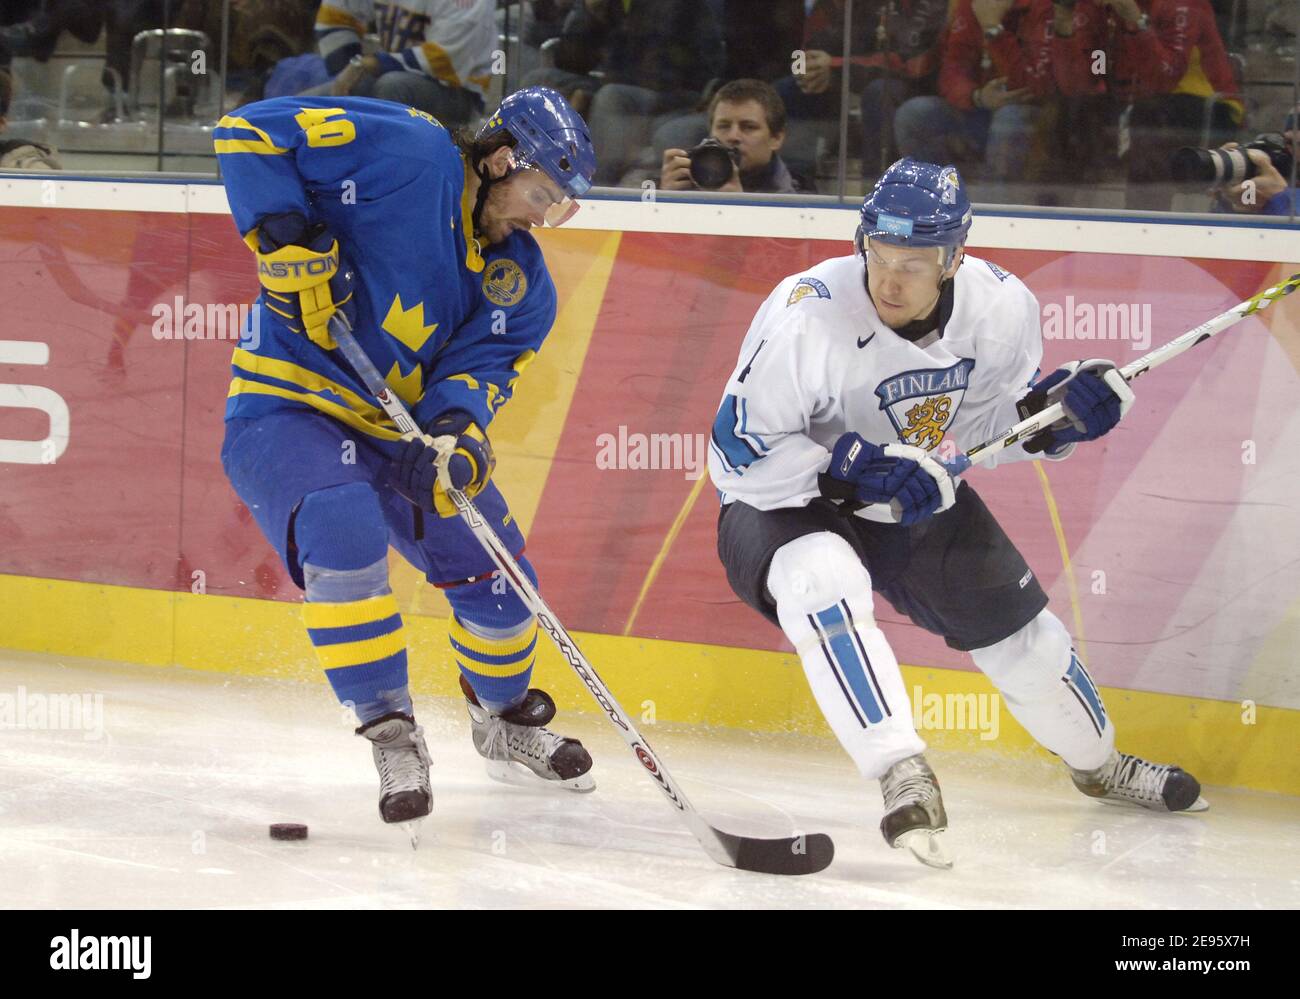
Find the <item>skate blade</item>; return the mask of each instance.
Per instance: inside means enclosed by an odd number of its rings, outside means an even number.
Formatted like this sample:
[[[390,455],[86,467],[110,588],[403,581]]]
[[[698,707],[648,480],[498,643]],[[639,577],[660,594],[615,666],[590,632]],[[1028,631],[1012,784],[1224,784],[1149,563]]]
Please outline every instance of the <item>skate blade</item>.
[[[1208,802],[1202,797],[1198,796],[1197,800],[1187,808],[1172,812],[1162,808],[1150,808],[1137,802],[1116,798],[1100,797],[1093,799],[1101,803],[1117,807],[1161,814],[1170,814],[1175,815],[1207,811],[1210,807]]]
[[[953,861],[947,851],[943,842],[943,830],[914,829],[899,836],[893,845],[897,849],[907,849],[918,861],[927,866],[940,869],[952,869]]]
[[[485,768],[488,776],[497,781],[508,785],[531,788],[544,787],[550,789],[559,789],[582,793],[589,793],[595,790],[595,782],[589,773],[567,780],[550,780],[541,777],[522,764],[512,761],[492,760],[485,760]]]
[[[423,817],[399,823],[400,827],[408,835],[411,847],[413,851],[418,849],[420,837],[420,828],[423,821]]]

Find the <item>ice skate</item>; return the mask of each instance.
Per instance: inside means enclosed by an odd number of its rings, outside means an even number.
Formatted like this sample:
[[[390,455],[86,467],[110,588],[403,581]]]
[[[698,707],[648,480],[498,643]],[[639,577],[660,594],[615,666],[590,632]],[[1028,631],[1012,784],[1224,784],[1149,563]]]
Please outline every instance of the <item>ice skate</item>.
[[[1179,767],[1152,763],[1135,756],[1115,751],[1102,767],[1092,771],[1070,770],[1075,787],[1085,794],[1107,803],[1143,807],[1154,811],[1197,812],[1207,810],[1209,805],[1200,795],[1200,786],[1197,780]]]
[[[371,742],[374,761],[380,778],[379,810],[384,822],[402,825],[410,837],[413,850],[418,846],[420,822],[432,811],[432,793],[429,772],[431,760],[421,729],[410,715],[391,712],[355,730]]]
[[[543,727],[554,718],[556,710],[552,698],[542,690],[530,689],[521,703],[500,714],[492,714],[480,705],[471,687],[462,674],[461,687],[467,701],[473,743],[478,753],[486,759],[488,776],[501,782],[536,786],[539,780],[573,791],[586,792],[594,790],[595,784],[590,772],[593,760],[578,740],[559,736]]]
[[[907,848],[920,863],[933,867],[946,869],[954,866],[945,849],[942,834],[946,831],[947,819],[937,779],[921,754],[897,762],[880,780],[886,813],[879,826],[888,845],[897,849]]]

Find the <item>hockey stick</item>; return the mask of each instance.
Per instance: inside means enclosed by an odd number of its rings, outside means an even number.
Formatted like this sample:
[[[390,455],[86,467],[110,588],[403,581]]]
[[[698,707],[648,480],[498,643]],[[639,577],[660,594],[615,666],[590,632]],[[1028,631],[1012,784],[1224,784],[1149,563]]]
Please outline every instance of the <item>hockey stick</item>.
[[[1129,382],[1207,340],[1300,287],[1300,272],[1286,280],[1257,294],[1195,328],[1186,332],[1119,369],[1121,375]],[[975,462],[982,461],[1044,429],[1065,416],[1063,403],[1057,402],[1004,430],[995,436],[950,459],[934,459],[954,478],[969,470]],[[895,498],[888,506],[882,503],[871,504],[866,508],[887,511],[897,522],[901,508]]]
[[[1119,369],[1121,375],[1129,382],[1207,340],[1300,287],[1300,272],[1286,280],[1253,296],[1221,314],[1186,332]],[[1057,402],[983,442],[941,463],[955,477],[975,464],[1051,425],[1065,416],[1063,403]]]
[[[679,813],[708,856],[724,866],[767,874],[794,875],[817,873],[829,865],[835,852],[829,836],[819,833],[772,839],[738,836],[715,828],[696,811],[650,746],[638,730],[502,542],[468,497],[448,483],[446,461],[438,473],[460,516],[504,576],[526,604],[645,769]],[[423,434],[401,401],[395,397],[356,340],[345,317],[336,311],[328,324],[337,344],[367,387],[403,434]],[[444,453],[454,445],[454,439],[438,438],[433,444]]]

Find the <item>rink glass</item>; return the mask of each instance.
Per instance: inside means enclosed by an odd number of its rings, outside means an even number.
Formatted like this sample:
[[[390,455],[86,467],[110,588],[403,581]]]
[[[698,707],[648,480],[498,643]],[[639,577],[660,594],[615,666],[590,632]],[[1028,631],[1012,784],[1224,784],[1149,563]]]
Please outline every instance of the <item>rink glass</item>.
[[[1206,72],[1239,92],[1198,98],[1214,84],[1185,75],[1170,94],[1143,93],[1135,100],[1121,94],[1126,67],[1112,43],[1092,53],[1098,93],[1065,95],[1051,85],[1042,97],[980,85],[977,108],[956,106],[970,80],[983,81],[999,72],[987,44],[978,56],[951,38],[972,9],[962,0],[950,20],[948,0],[918,0],[905,10],[884,0],[709,0],[698,7],[699,38],[645,43],[677,46],[686,64],[670,82],[635,78],[635,67],[573,66],[562,44],[541,44],[559,28],[536,22],[531,3],[498,3],[499,51],[487,106],[528,82],[547,82],[572,94],[592,125],[602,166],[597,186],[631,188],[669,199],[812,204],[859,200],[888,163],[902,153],[957,163],[975,203],[1098,211],[1199,213],[1232,211],[1202,187],[1171,182],[1163,165],[1178,146],[1211,147],[1279,130],[1300,100],[1294,6],[1275,0],[1215,1],[1213,23],[1201,22]],[[64,30],[45,61],[19,56],[11,66],[14,84],[4,139],[26,138],[57,147],[65,173],[215,176],[210,129],[221,114],[242,105],[264,83],[275,54],[253,45],[249,15],[230,3],[197,4],[166,0],[160,23],[131,25],[88,44]],[[783,96],[788,118],[781,158],[819,194],[761,194],[656,191],[665,144],[687,149],[707,135],[706,98],[723,82],[742,77],[763,78]],[[1074,10],[1096,15],[1101,0],[1081,0]],[[309,33],[299,25],[295,45],[310,52]],[[1017,10],[1004,17],[1003,34],[1014,33]],[[1158,16],[1147,31],[1159,33]],[[1257,221],[1262,213],[1239,211]]]

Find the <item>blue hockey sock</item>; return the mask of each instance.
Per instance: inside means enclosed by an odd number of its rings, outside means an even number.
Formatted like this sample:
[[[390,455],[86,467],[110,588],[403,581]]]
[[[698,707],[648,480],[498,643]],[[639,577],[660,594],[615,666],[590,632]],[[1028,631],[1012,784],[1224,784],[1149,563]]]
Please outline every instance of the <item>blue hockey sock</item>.
[[[364,483],[354,483],[308,494],[299,510],[294,526],[307,594],[302,615],[319,660],[340,702],[351,705],[362,725],[393,711],[412,715],[404,627],[388,582],[386,529],[374,490]]]

